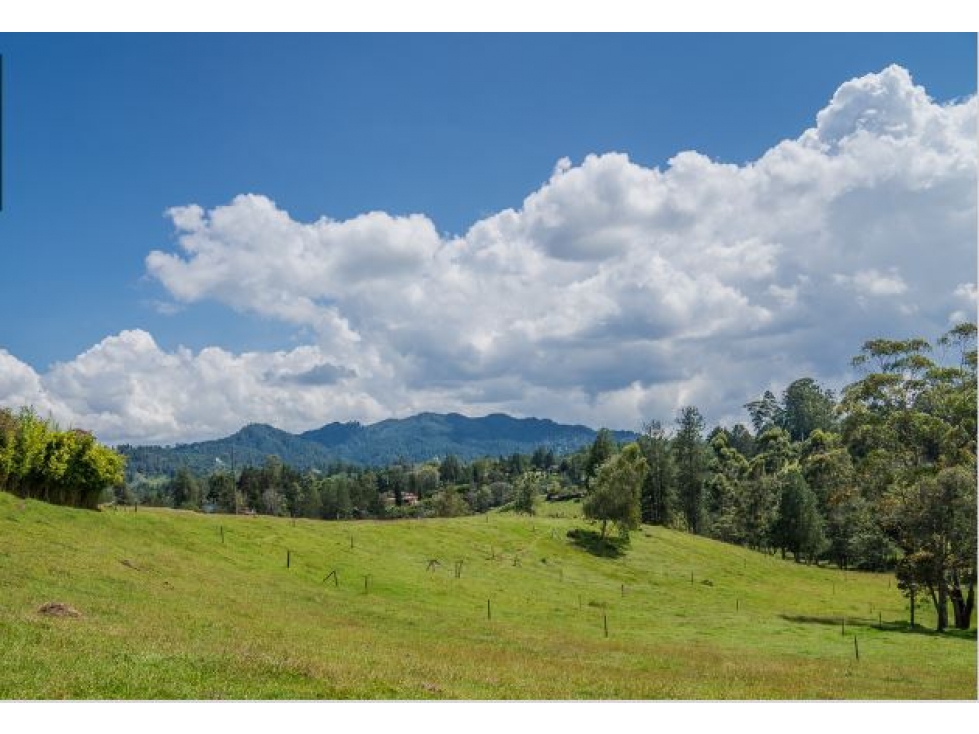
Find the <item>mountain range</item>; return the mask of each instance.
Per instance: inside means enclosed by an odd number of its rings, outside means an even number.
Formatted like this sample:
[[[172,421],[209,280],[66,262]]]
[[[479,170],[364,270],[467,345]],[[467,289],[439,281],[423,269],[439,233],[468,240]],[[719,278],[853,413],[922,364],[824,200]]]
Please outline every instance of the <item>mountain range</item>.
[[[586,426],[560,424],[548,419],[516,418],[501,413],[473,418],[457,414],[422,413],[408,418],[384,420],[367,426],[357,422],[335,422],[296,435],[265,424],[250,424],[226,438],[172,446],[118,446],[118,450],[127,457],[128,476],[171,474],[182,466],[205,475],[220,466],[230,466],[233,460],[236,468],[263,463],[269,455],[276,455],[285,463],[300,469],[324,469],[331,464],[344,463],[365,466],[382,466],[404,459],[414,464],[451,455],[467,461],[484,456],[507,456],[515,453],[528,454],[542,446],[558,455],[570,453],[593,442],[597,431]],[[638,435],[629,431],[613,431],[613,437],[620,442],[634,441]]]

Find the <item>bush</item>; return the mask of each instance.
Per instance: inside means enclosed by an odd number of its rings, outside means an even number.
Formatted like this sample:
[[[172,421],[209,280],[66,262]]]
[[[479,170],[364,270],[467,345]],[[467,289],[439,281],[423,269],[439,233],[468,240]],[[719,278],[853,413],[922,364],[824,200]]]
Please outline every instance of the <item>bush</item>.
[[[436,516],[441,517],[456,517],[471,514],[471,509],[469,505],[458,492],[450,489],[446,489],[436,495],[433,502],[433,508]]]
[[[115,451],[96,442],[90,432],[74,429],[62,431],[52,422],[40,419],[32,409],[24,408],[16,417],[8,410],[0,411],[0,488],[22,497],[39,499],[51,503],[96,510],[105,490],[123,484],[124,458]]]

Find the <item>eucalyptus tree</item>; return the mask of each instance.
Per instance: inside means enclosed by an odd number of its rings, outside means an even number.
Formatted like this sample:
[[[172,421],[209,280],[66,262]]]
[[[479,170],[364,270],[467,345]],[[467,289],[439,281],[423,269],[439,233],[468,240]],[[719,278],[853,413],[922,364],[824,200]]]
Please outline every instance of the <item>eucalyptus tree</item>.
[[[909,595],[926,590],[935,605],[939,631],[948,625],[948,603],[953,605],[956,626],[968,625],[974,601],[976,577],[976,489],[976,325],[969,323],[957,325],[935,344],[952,357],[951,364],[932,360],[933,346],[923,339],[867,341],[852,364],[866,371],[862,378],[845,389],[841,403],[843,435],[860,476],[868,479],[883,529],[904,554],[898,565],[898,579]]]

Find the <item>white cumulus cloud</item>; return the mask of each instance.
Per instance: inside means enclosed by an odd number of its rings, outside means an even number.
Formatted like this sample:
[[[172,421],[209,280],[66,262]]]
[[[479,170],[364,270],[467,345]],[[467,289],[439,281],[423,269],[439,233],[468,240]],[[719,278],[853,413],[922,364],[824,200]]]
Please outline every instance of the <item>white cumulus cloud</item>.
[[[329,420],[403,415],[422,409],[482,413],[495,410],[632,429],[649,417],[669,421],[678,406],[695,402],[711,419],[744,419],[741,405],[765,389],[807,374],[836,385],[845,375],[845,364],[866,338],[889,335],[937,336],[976,293],[961,274],[976,272],[976,98],[938,104],[901,67],[893,66],[842,84],[809,128],[744,165],[725,163],[693,151],[679,152],[663,168],[648,167],[618,152],[557,161],[549,178],[517,207],[480,219],[461,235],[443,236],[428,216],[371,212],[346,220],[299,221],[267,197],[249,193],[208,211],[194,204],[168,210],[179,242],[176,252],[151,251],[146,269],[183,308],[205,300],[280,321],[310,336],[308,345],[284,352],[234,354],[220,349],[162,352],[145,332],[122,332],[43,375],[11,369],[11,395],[41,395],[117,439],[173,440],[221,434],[253,419],[291,428],[313,427]]]

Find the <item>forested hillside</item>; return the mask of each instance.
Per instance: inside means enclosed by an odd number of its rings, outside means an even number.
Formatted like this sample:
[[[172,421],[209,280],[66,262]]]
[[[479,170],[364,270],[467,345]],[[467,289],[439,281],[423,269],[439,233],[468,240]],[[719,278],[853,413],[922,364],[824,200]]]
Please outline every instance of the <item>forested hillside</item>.
[[[595,430],[581,425],[562,425],[549,420],[533,418],[519,419],[500,414],[471,418],[457,414],[422,413],[405,419],[389,419],[370,425],[355,423],[330,423],[318,429],[296,435],[265,425],[253,424],[226,438],[165,448],[156,446],[119,446],[119,450],[128,457],[128,476],[172,474],[182,467],[198,473],[212,471],[217,466],[234,462],[239,467],[261,465],[270,454],[299,470],[316,469],[324,470],[335,464],[381,466],[401,461],[422,462],[453,455],[463,460],[492,456],[508,456],[515,453],[528,454],[541,446],[558,454],[566,454],[591,443],[596,435]],[[627,431],[618,431],[613,433],[618,441],[634,440],[638,435]]]

